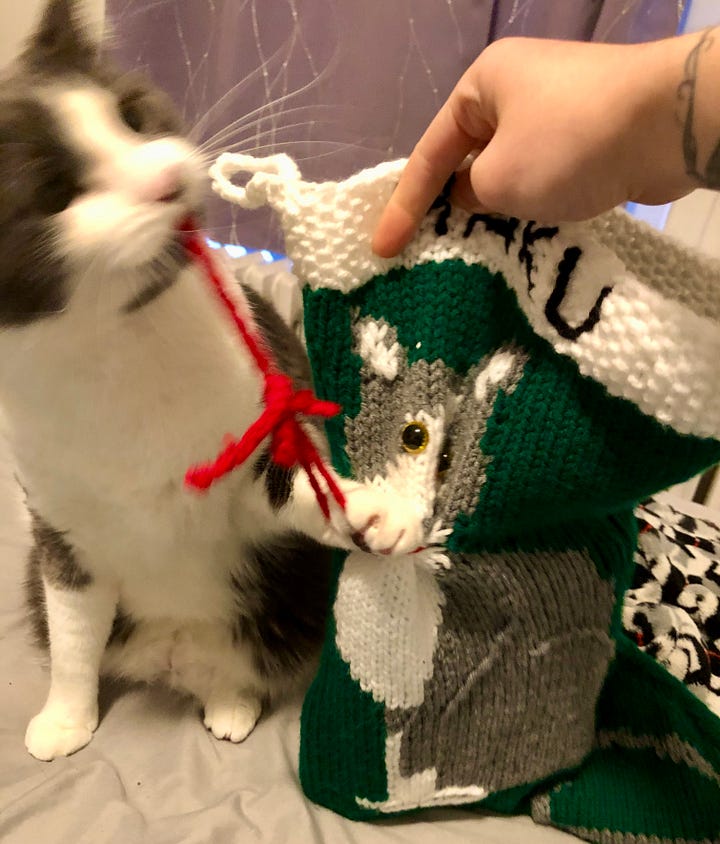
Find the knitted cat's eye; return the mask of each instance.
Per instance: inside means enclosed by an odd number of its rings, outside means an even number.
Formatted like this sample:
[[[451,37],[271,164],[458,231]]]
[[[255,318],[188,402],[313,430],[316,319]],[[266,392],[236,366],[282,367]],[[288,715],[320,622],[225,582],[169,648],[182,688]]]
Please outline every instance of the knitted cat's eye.
[[[414,420],[404,426],[401,436],[402,445],[404,450],[410,454],[418,454],[422,452],[427,448],[429,441],[429,433],[425,425],[421,422]]]

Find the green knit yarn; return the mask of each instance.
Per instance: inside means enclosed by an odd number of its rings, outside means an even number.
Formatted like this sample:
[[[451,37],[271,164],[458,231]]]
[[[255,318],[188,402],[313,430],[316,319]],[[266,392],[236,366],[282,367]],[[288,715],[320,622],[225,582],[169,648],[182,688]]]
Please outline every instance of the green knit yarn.
[[[350,818],[361,819],[369,813],[358,806],[354,795],[362,794],[375,801],[387,800],[387,780],[383,761],[386,732],[382,705],[374,701],[350,675],[349,667],[338,654],[335,644],[335,624],[331,613],[321,663],[315,681],[304,702],[301,723],[300,776],[308,796]],[[335,551],[336,581],[345,558],[345,553]]]
[[[617,841],[617,834],[638,836],[645,840],[688,841],[716,841],[720,830],[717,805],[718,790],[717,783],[695,771],[667,759],[659,760],[653,750],[626,751],[613,748],[607,750],[596,751],[569,784],[550,796],[550,820],[555,824],[586,838],[589,830],[598,830],[597,840]],[[688,797],[694,810],[688,812]],[[647,776],[648,768],[652,769],[652,777]]]
[[[718,721],[692,695],[623,637],[620,617],[622,596],[630,581],[636,536],[632,505],[645,495],[692,475],[720,457],[718,442],[680,434],[641,413],[630,401],[609,396],[602,385],[579,374],[576,365],[535,334],[501,275],[454,260],[391,270],[347,294],[331,290],[305,291],[306,333],[319,396],[342,403],[346,419],[330,421],[328,428],[334,462],[340,472],[351,472],[345,426],[361,412],[362,362],[354,346],[353,327],[367,317],[392,325],[410,366],[419,361],[440,360],[461,377],[499,349],[511,343],[528,353],[522,377],[512,391],[499,390],[477,448],[490,458],[474,511],[458,515],[447,546],[456,553],[561,553],[569,548],[585,548],[600,577],[612,585],[615,601],[607,631],[618,644],[618,657],[611,665],[598,704],[598,731],[632,730],[634,707],[627,700],[645,701],[651,689],[667,688],[666,724],[640,717],[645,735],[665,736],[669,727],[699,754],[709,768],[720,772]],[[550,771],[547,776],[492,793],[476,805],[503,812],[527,811],[534,794],[536,820],[554,823],[593,841],[607,829],[628,837],[606,840],[631,842],[634,834],[681,842],[712,837],[720,812],[720,782],[671,758],[659,758],[656,747],[618,748],[611,745],[587,753],[579,768]],[[383,705],[362,689],[338,651],[334,618],[329,625],[320,670],[307,696],[303,710],[300,776],[309,798],[357,820],[388,813],[377,805],[389,798],[384,746],[388,736]],[[654,816],[651,808],[674,781],[678,788]],[[557,570],[558,589],[563,589],[563,571]],[[714,808],[694,810],[709,801]]]

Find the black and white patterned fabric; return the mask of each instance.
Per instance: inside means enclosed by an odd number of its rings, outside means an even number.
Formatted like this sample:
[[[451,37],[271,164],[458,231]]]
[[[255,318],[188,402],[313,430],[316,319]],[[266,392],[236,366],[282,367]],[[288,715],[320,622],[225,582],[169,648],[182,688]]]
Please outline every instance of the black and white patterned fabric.
[[[623,613],[624,631],[645,651],[653,656],[700,698],[711,710],[720,716],[720,528],[708,519],[689,515],[669,504],[651,498],[635,510],[640,530],[633,584],[626,596]]]

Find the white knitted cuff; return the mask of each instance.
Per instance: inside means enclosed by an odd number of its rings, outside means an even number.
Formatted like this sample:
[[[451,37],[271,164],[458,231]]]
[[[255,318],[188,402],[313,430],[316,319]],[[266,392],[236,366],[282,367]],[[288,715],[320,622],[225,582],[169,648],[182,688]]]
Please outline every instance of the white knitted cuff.
[[[588,222],[549,226],[510,218],[473,215],[443,202],[426,217],[413,241],[394,259],[381,259],[371,251],[371,237],[405,162],[387,162],[339,182],[305,183],[292,159],[284,155],[261,158],[223,154],[211,169],[214,190],[226,199],[251,209],[267,203],[278,213],[285,235],[286,251],[300,280],[314,290],[324,288],[347,292],[394,268],[457,259],[501,273],[513,291],[535,332],[576,362],[581,373],[603,384],[611,395],[631,400],[645,413],[684,434],[720,438],[720,392],[717,387],[720,364],[720,262],[699,256],[618,209]],[[240,172],[253,174],[244,187],[237,187],[231,179]]]

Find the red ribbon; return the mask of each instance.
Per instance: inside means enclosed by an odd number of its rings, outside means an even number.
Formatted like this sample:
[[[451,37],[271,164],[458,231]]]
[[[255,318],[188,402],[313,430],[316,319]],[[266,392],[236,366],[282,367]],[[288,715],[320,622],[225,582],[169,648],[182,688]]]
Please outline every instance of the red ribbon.
[[[244,462],[266,438],[270,436],[270,452],[273,461],[286,469],[298,465],[305,471],[325,518],[329,519],[330,513],[327,497],[321,486],[318,475],[323,479],[337,504],[344,509],[345,499],[332,475],[324,463],[312,441],[298,421],[299,416],[326,418],[332,418],[342,410],[338,404],[318,399],[309,389],[296,391],[290,378],[279,371],[269,352],[263,348],[247,327],[224,288],[223,282],[215,267],[207,246],[190,219],[181,226],[186,248],[198,261],[217,296],[227,311],[264,378],[264,411],[239,440],[231,440],[213,461],[190,468],[185,477],[186,485],[205,491],[216,481]]]

